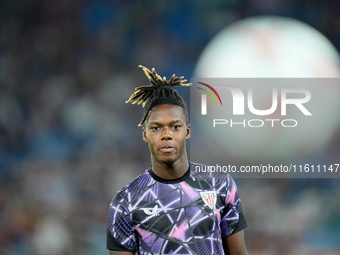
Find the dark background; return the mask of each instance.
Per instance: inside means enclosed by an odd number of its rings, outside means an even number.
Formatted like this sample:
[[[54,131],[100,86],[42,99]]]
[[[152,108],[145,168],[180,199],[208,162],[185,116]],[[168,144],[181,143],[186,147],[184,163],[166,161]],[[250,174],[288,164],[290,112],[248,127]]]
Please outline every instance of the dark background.
[[[142,141],[141,130],[137,126],[142,116],[142,108],[124,103],[137,86],[149,83],[137,65],[141,64],[150,68],[155,67],[158,73],[169,78],[173,73],[190,79],[200,54],[209,41],[222,29],[234,22],[252,16],[268,14],[292,17],[307,23],[325,35],[339,51],[340,47],[340,1],[290,0],[171,1],[67,0],[0,0],[0,254],[47,254],[64,255],[107,254],[105,241],[107,213],[110,201],[116,191],[151,165],[147,145]],[[246,231],[246,240],[249,254],[256,255],[278,254],[289,255],[340,254],[340,188],[338,179],[260,179],[239,179],[238,183],[249,226]],[[338,151],[340,143],[333,143],[334,151]],[[339,141],[340,129],[333,139]],[[186,97],[187,91],[179,90]]]

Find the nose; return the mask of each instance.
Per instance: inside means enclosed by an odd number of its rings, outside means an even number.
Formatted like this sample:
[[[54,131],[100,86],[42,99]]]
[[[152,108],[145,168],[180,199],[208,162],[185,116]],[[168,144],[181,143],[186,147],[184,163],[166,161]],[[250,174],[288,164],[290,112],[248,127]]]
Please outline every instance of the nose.
[[[168,129],[170,128],[164,128],[162,133],[161,140],[170,140],[172,139],[172,135],[170,130]]]

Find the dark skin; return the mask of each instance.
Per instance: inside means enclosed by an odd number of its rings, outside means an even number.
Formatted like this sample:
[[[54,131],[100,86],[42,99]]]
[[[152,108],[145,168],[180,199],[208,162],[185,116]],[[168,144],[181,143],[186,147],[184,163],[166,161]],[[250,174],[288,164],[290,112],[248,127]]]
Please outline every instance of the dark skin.
[[[185,116],[181,107],[172,105],[161,105],[153,108],[150,112],[143,129],[143,140],[148,143],[151,155],[152,171],[158,176],[164,179],[174,179],[182,177],[185,174],[189,167],[185,144],[186,140],[190,138],[190,125],[186,124]]]
[[[186,118],[182,108],[176,105],[160,105],[155,107],[150,111],[149,115],[144,124],[143,131],[143,140],[148,143],[151,155],[152,171],[158,176],[164,179],[176,179],[181,177],[185,174],[189,167],[185,143],[186,145],[186,140],[190,138],[190,125],[186,123]],[[224,238],[222,238],[224,251],[226,255],[248,255],[245,245],[244,238],[244,232],[243,230]],[[110,251],[109,255],[122,255],[135,254],[131,252]]]
[[[110,255],[134,255],[135,253],[130,252],[116,251],[111,251],[110,249],[109,254]]]

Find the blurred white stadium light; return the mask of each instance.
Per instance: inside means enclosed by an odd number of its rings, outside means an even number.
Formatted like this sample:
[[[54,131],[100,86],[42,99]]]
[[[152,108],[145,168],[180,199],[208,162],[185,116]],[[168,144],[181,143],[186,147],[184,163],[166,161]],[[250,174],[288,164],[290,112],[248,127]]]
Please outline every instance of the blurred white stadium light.
[[[194,73],[194,78],[340,78],[340,60],[338,52],[325,36],[307,24],[290,18],[274,16],[258,16],[239,21],[222,30],[211,40],[202,53],[197,63]],[[311,87],[312,98],[308,106],[314,117],[306,122],[309,128],[284,128],[268,128],[249,133],[249,129],[236,128],[230,129],[225,134],[228,143],[222,142],[218,149],[236,157],[247,160],[264,160],[301,159],[310,157],[321,152],[329,143],[339,125],[340,115],[338,111],[340,107],[340,87],[337,79],[329,85]],[[270,104],[272,99],[270,93],[261,93],[259,102]],[[211,139],[217,143],[222,140],[217,135]],[[199,123],[204,127],[208,123]],[[192,140],[192,147],[196,146]]]
[[[260,16],[239,21],[223,30],[212,39],[203,52],[200,57],[195,70],[195,77],[214,78],[227,78],[231,77],[242,78],[270,77],[279,78],[321,78],[340,77],[340,71],[339,56],[333,45],[318,31],[306,24],[291,18],[271,16]]]

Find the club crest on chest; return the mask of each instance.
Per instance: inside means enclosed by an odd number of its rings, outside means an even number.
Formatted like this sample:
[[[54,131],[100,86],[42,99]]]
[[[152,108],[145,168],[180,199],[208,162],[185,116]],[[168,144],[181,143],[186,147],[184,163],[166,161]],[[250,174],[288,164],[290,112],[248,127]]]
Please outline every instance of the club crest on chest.
[[[201,190],[200,195],[205,204],[211,209],[215,208],[216,203],[217,199],[217,192],[215,191],[202,191]]]

